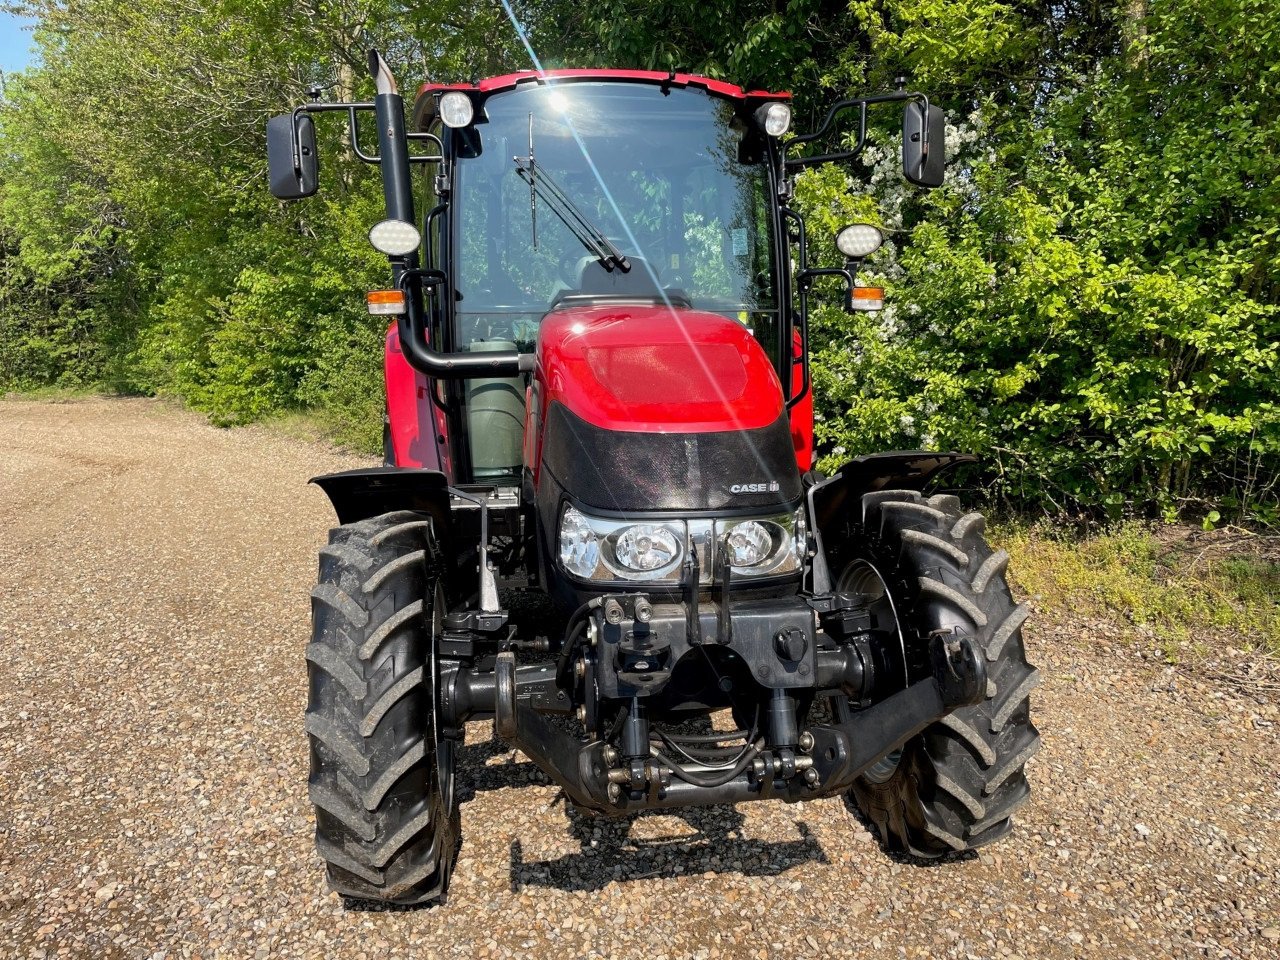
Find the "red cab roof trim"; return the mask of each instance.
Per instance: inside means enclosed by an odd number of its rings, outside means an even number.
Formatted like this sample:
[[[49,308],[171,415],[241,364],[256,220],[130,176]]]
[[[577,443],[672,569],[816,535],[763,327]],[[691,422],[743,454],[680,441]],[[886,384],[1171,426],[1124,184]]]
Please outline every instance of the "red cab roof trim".
[[[698,87],[716,95],[739,100],[786,100],[791,98],[790,92],[771,92],[760,90],[745,91],[735,84],[691,74],[636,70],[576,69],[558,69],[541,72],[525,71],[480,80],[478,84],[462,83],[425,83],[420,87],[414,113],[420,127],[425,115],[424,98],[432,94],[452,90],[475,91],[484,95],[513,89],[519,85],[543,79],[555,82],[592,81],[631,81],[656,84],[668,84],[674,87]]]

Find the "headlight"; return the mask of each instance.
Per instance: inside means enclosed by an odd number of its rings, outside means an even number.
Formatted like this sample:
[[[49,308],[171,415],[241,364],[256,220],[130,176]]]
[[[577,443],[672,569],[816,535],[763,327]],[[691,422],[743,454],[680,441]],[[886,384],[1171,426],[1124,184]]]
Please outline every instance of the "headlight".
[[[749,521],[736,525],[725,537],[724,544],[729,556],[729,561],[732,567],[748,567],[760,564],[773,552],[773,537],[765,526],[756,521]]]
[[[572,507],[568,507],[562,517],[559,536],[559,555],[562,568],[579,577],[590,578],[596,571],[599,559],[599,546],[598,537],[585,516]]]
[[[803,510],[796,513],[762,519],[751,519],[716,522],[716,530],[721,549],[727,552],[732,573],[737,577],[758,577],[791,573],[800,569],[805,553],[804,545],[807,541],[803,529]]]
[[[592,517],[567,504],[561,516],[556,548],[561,568],[576,578],[602,583],[641,582],[676,587],[684,575],[684,562],[689,549],[698,552],[701,584],[711,583],[721,557],[727,555],[734,579],[789,575],[801,570],[808,545],[803,508],[795,513],[754,518],[669,520],[640,523]]]
[[[613,553],[618,565],[634,572],[649,572],[667,568],[681,557],[681,547],[672,531],[664,527],[651,525],[636,525],[624,529],[613,538]]]
[[[578,578],[602,582],[637,581],[678,583],[681,573],[681,562],[684,558],[687,533],[684,521],[668,521],[653,523],[622,522],[587,516],[572,506],[566,506],[561,517],[557,547],[561,568]]]

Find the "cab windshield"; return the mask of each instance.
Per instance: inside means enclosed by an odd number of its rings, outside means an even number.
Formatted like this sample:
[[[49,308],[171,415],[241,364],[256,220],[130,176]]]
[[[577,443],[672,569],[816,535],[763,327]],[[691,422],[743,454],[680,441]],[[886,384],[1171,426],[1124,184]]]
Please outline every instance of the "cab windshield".
[[[455,176],[457,313],[462,343],[490,340],[532,342],[541,318],[557,304],[631,298],[652,299],[724,314],[751,325],[772,354],[777,308],[763,138],[731,102],[692,88],[663,91],[656,84],[577,82],[528,86],[488,98],[482,119],[459,147]],[[573,211],[556,202],[555,191],[564,196]]]

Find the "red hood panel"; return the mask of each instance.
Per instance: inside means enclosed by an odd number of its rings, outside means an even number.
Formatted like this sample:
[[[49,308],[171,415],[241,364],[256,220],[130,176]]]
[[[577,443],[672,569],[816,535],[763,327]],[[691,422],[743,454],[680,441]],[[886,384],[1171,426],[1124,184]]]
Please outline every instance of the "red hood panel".
[[[760,344],[741,324],[720,315],[665,306],[609,305],[565,309],[549,314],[540,327],[537,368],[545,389],[543,405],[559,400],[582,419],[605,429],[648,433],[691,432],[755,429],[773,424],[783,413],[781,384]]]

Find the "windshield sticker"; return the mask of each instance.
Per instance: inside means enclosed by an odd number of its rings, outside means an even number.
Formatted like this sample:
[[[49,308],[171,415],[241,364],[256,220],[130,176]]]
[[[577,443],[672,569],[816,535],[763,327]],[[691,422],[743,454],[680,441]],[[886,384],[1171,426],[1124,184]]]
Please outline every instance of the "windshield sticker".
[[[732,245],[732,251],[734,256],[748,256],[747,228],[736,228],[731,231]]]

